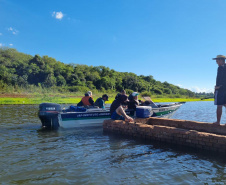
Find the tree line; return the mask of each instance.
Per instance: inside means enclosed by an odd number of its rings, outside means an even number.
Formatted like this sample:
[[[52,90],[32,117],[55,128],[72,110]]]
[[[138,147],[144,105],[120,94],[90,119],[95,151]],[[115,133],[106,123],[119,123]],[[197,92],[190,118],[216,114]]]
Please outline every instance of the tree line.
[[[153,76],[136,75],[135,73],[127,72],[119,72],[104,66],[90,66],[71,63],[72,64],[66,64],[56,60],[52,57],[35,55],[33,56],[19,52],[15,49],[9,48],[0,48],[0,90],[6,85],[26,87],[30,85],[34,85],[47,88],[55,87],[64,91],[69,91],[73,92],[91,90],[97,90],[101,92],[107,91],[114,92],[124,89],[128,90],[128,92],[133,91],[144,92],[159,95],[168,95],[172,94],[179,95],[183,95],[189,97],[194,97],[195,93],[187,89],[184,89],[167,82],[161,82],[154,79]]]

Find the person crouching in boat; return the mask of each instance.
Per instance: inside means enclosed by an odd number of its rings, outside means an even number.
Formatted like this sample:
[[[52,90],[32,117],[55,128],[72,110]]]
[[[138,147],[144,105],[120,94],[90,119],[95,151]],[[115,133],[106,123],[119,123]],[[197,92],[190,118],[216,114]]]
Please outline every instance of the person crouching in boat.
[[[128,105],[128,109],[131,109],[130,113],[133,117],[136,110],[136,108],[139,104],[138,97],[139,93],[135,92],[134,92],[130,94],[128,99],[129,99]]]
[[[122,105],[126,103],[128,99],[128,96],[126,95],[119,95],[121,96],[116,99],[115,99],[111,105],[110,109],[111,119],[116,120],[124,120],[130,122],[130,121],[132,122],[134,121],[133,118],[129,117],[125,112],[122,106]]]
[[[92,97],[92,92],[91,91],[87,91],[89,92],[85,93],[85,95],[77,105],[78,106],[93,106],[94,105],[94,101]]]
[[[105,101],[108,101],[108,96],[109,95],[105,94],[103,96],[99,98],[95,101],[94,106],[98,106],[96,107],[103,108],[104,110],[105,106]]]

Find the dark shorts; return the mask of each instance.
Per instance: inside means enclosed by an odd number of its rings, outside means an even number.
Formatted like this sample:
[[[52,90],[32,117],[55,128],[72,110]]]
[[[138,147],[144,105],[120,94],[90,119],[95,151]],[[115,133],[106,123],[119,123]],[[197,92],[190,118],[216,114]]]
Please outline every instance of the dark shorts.
[[[226,103],[226,93],[225,95],[224,91],[222,91],[216,90],[214,96],[214,100],[215,98],[214,103],[216,105],[225,105]]]
[[[122,116],[116,113],[116,111],[114,111],[111,116],[111,119],[116,120],[124,120],[126,119]]]

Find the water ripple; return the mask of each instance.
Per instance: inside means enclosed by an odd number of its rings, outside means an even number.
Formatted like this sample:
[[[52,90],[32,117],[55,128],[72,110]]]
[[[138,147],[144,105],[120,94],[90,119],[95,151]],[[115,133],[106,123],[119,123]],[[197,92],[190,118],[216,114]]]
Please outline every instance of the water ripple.
[[[74,129],[62,129],[50,132],[40,131],[40,122],[37,116],[38,105],[31,105],[13,106],[0,106],[0,116],[1,120],[0,127],[0,182],[3,184],[96,184],[124,184],[199,184],[226,184],[225,172],[226,162],[224,157],[203,153],[198,153],[175,146],[169,146],[164,144],[135,140],[117,135],[109,134],[103,134],[102,127],[93,127]],[[190,120],[205,121],[215,121],[215,106],[212,105],[213,102],[193,102],[184,104],[173,116],[174,118]],[[225,114],[222,119],[226,123]]]

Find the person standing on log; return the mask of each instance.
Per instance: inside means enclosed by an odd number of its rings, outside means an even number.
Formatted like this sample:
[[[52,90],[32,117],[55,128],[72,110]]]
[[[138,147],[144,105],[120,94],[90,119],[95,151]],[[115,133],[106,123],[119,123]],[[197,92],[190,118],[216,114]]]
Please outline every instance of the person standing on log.
[[[216,115],[217,117],[217,121],[212,124],[219,125],[220,125],[220,122],[222,114],[222,109],[223,105],[226,106],[226,68],[225,61],[226,57],[223,55],[217,55],[217,57],[212,59],[217,61],[215,62],[218,64],[218,68],[216,82],[214,97],[214,104],[217,105]]]

